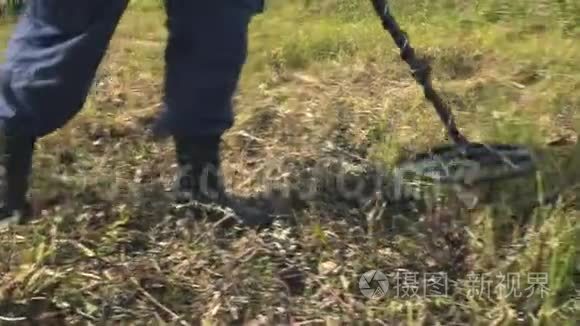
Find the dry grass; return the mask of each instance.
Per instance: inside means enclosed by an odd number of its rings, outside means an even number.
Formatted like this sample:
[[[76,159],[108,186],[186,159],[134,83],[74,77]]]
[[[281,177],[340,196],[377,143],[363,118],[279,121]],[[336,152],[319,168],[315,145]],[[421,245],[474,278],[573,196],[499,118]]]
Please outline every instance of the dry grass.
[[[250,324],[334,325],[364,321],[371,324],[448,325],[573,324],[578,311],[577,210],[579,148],[577,139],[580,72],[577,60],[580,47],[556,26],[531,33],[521,21],[477,21],[470,27],[437,10],[429,20],[409,14],[417,4],[398,5],[415,46],[434,58],[438,85],[457,111],[460,124],[472,139],[524,142],[541,151],[543,177],[477,191],[492,199],[469,211],[453,194],[436,206],[369,193],[352,201],[337,189],[336,176],[345,176],[348,182],[374,181],[398,157],[443,142],[444,132],[373,17],[355,15],[326,16],[329,10],[347,2],[325,1],[325,6],[301,10],[297,5],[274,2],[270,12],[253,22],[251,53],[237,101],[238,121],[225,138],[224,168],[232,189],[249,195],[267,191],[269,186],[293,187],[288,213],[267,230],[225,229],[215,222],[222,216],[213,211],[207,217],[172,204],[170,193],[174,169],[172,146],[148,140],[148,130],[160,104],[164,31],[160,27],[161,12],[134,8],[125,16],[84,111],[62,130],[42,140],[35,164],[33,199],[39,218],[31,224],[0,233],[0,317],[20,319],[22,324]],[[386,273],[392,285],[384,298],[373,300],[363,297],[357,284],[363,272],[373,269]],[[428,296],[412,278],[443,273],[448,282],[444,296]],[[509,288],[524,291],[519,295],[498,292],[502,274],[522,282]],[[559,202],[534,208],[539,196],[562,190]],[[476,277],[486,273],[494,286],[474,294]],[[303,197],[314,184],[319,187],[315,197]],[[396,276],[408,276],[397,292]],[[538,291],[545,275],[548,293]]]

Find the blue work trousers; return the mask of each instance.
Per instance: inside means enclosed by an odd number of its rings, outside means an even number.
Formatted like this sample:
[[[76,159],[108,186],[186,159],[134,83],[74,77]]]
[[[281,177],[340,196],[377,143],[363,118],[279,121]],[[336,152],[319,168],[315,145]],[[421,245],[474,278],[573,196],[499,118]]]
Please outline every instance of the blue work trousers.
[[[29,0],[7,46],[5,62],[0,67],[0,116],[10,133],[41,137],[61,127],[77,114],[84,105],[96,73],[116,28],[128,4],[128,0]],[[165,51],[164,109],[157,124],[169,134],[186,137],[219,136],[233,125],[232,99],[247,55],[247,35],[249,23],[254,15],[263,10],[263,0],[165,0],[164,4],[167,16],[166,25],[169,34]]]

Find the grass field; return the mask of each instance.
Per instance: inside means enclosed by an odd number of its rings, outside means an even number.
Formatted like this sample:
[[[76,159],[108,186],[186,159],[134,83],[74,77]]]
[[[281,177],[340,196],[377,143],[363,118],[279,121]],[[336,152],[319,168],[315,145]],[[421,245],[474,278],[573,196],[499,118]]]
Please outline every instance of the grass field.
[[[537,150],[540,166],[539,175],[515,182],[496,184],[469,192],[481,202],[467,209],[453,192],[439,203],[413,210],[372,197],[362,205],[344,199],[329,186],[307,201],[295,200],[290,203],[291,213],[266,231],[224,229],[210,221],[193,222],[188,211],[172,204],[170,194],[175,169],[171,143],[152,141],[147,133],[161,104],[164,42],[164,11],[153,1],[134,2],[122,20],[84,109],[68,126],[41,140],[36,158],[31,198],[38,217],[32,224],[0,232],[0,323],[59,325],[66,323],[164,325],[260,324],[333,325],[358,322],[392,325],[575,325],[579,315],[578,205],[580,102],[580,4],[571,0],[444,0],[422,1],[392,1],[393,11],[419,53],[432,59],[435,85],[454,109],[459,125],[471,141],[523,143]],[[326,0],[308,1],[272,0],[251,25],[250,52],[236,100],[237,124],[225,137],[224,170],[232,189],[245,194],[257,194],[273,184],[292,184],[305,193],[312,184],[339,174],[353,180],[370,180],[376,166],[391,166],[397,158],[446,142],[444,130],[371,10],[369,1]],[[376,269],[386,274],[390,285],[385,295],[369,300],[358,287],[362,273]],[[7,40],[13,24],[0,25],[0,39]],[[559,200],[538,207],[537,202],[556,193]]]

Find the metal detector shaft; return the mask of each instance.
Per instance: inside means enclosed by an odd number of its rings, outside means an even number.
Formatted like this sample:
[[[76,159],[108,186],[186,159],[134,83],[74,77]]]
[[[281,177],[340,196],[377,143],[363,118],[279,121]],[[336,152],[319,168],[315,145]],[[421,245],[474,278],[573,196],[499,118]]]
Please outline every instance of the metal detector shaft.
[[[410,44],[409,39],[406,34],[399,26],[395,19],[390,13],[388,4],[386,0],[371,0],[375,10],[382,22],[384,29],[389,32],[398,47],[401,51],[401,58],[409,65],[414,78],[423,88],[425,97],[433,104],[440,118],[444,124],[448,134],[456,144],[463,145],[468,143],[467,139],[460,133],[455,123],[452,113],[434,89],[431,80],[431,68],[426,60],[417,58],[414,50]]]

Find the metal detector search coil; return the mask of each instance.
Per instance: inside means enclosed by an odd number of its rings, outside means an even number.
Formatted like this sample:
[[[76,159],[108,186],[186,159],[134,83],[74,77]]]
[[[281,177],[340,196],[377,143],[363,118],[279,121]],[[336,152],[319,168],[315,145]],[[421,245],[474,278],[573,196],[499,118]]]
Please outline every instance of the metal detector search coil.
[[[536,167],[533,158],[533,154],[524,147],[513,145],[497,144],[493,145],[472,143],[465,146],[449,145],[437,147],[428,152],[414,155],[410,158],[398,162],[396,172],[399,177],[408,177],[421,179],[432,182],[447,184],[457,184],[472,185],[499,180],[505,180],[527,175],[535,171]]]

